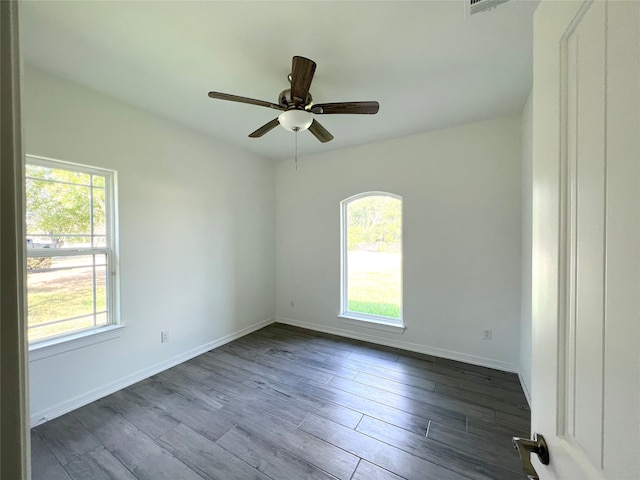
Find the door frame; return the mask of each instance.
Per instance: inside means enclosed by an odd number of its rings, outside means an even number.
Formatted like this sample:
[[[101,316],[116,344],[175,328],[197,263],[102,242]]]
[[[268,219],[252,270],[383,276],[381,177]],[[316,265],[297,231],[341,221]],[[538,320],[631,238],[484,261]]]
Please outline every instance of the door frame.
[[[0,1],[0,95],[2,106],[0,117],[0,214],[1,221],[0,236],[0,282],[2,302],[0,308],[0,362],[2,366],[0,377],[0,420],[2,440],[0,454],[0,477],[21,480],[31,478],[30,447],[30,426],[28,396],[28,353],[25,314],[25,256],[23,198],[23,165],[20,112],[20,66],[18,18],[19,1]]]

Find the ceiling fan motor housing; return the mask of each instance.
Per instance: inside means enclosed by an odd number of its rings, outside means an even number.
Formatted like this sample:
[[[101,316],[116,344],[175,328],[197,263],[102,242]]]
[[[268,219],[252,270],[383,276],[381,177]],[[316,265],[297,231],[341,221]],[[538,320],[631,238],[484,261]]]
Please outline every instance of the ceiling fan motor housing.
[[[306,109],[311,106],[312,102],[312,94],[308,93],[305,101],[303,102],[298,101],[297,104],[291,95],[291,89],[284,89],[279,95],[278,99],[278,103],[283,107],[287,109],[294,108],[300,108],[300,106]]]

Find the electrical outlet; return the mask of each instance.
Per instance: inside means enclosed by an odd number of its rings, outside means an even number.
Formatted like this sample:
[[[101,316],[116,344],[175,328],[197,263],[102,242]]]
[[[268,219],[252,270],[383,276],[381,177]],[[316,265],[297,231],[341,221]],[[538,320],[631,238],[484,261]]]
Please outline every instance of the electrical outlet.
[[[294,308],[295,307],[295,303],[292,299],[290,302],[290,307]]]
[[[486,340],[492,340],[492,330],[490,329],[486,329],[484,330],[483,331],[483,339]]]
[[[169,331],[167,330],[161,332],[161,343],[167,343],[169,340]]]

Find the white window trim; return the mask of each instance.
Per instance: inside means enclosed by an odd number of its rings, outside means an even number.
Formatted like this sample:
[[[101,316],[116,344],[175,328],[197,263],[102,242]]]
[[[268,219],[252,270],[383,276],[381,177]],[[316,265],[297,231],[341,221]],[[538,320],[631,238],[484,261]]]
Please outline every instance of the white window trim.
[[[351,312],[338,315],[342,322],[346,324],[358,326],[384,331],[396,333],[403,333],[406,328],[404,325],[396,322],[389,322],[382,320],[384,317],[361,315],[360,315]]]
[[[107,255],[107,269],[109,273],[107,281],[108,289],[108,305],[107,309],[112,321],[107,325],[73,332],[29,343],[29,361],[35,361],[120,337],[124,328],[120,318],[119,277],[119,252],[117,196],[117,171],[84,165],[35,155],[27,154],[25,163],[38,165],[51,168],[61,168],[68,167],[73,170],[91,174],[105,176],[105,196],[109,202],[106,211],[105,225],[107,238],[111,238],[111,255]],[[90,249],[85,248],[69,249],[29,249],[28,256],[62,256],[100,253],[100,250],[107,251],[99,247]]]
[[[29,345],[29,361],[32,362],[85,347],[117,338],[121,336],[125,326],[122,324],[112,324],[106,326],[77,332],[58,337],[53,338],[35,343]]]
[[[388,317],[352,312],[348,310],[348,269],[347,254],[348,250],[347,235],[347,206],[352,202],[361,198],[372,196],[387,196],[401,201],[401,213],[402,217],[401,234],[402,243],[404,243],[404,203],[401,196],[393,193],[381,191],[370,191],[357,194],[342,200],[340,204],[340,265],[341,277],[340,300],[340,314],[337,316],[345,323],[355,325],[364,326],[375,329],[402,333],[405,329],[403,311],[402,305],[399,319]],[[401,295],[403,298],[402,271],[403,264],[401,262],[400,283]],[[401,301],[401,305],[405,302]]]

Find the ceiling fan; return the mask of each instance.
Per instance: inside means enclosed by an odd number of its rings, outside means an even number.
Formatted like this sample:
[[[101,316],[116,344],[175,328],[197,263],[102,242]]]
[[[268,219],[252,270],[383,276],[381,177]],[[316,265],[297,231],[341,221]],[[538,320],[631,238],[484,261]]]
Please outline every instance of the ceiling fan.
[[[274,103],[228,94],[216,92],[209,92],[207,96],[217,99],[262,106],[282,111],[279,116],[251,133],[248,137],[259,138],[279,125],[290,131],[296,132],[308,130],[321,142],[327,142],[335,138],[314,117],[315,115],[338,114],[377,114],[380,105],[375,101],[346,102],[315,104],[309,91],[316,67],[316,63],[309,59],[299,56],[293,56],[291,73],[288,77],[291,86],[279,94],[278,103]]]

